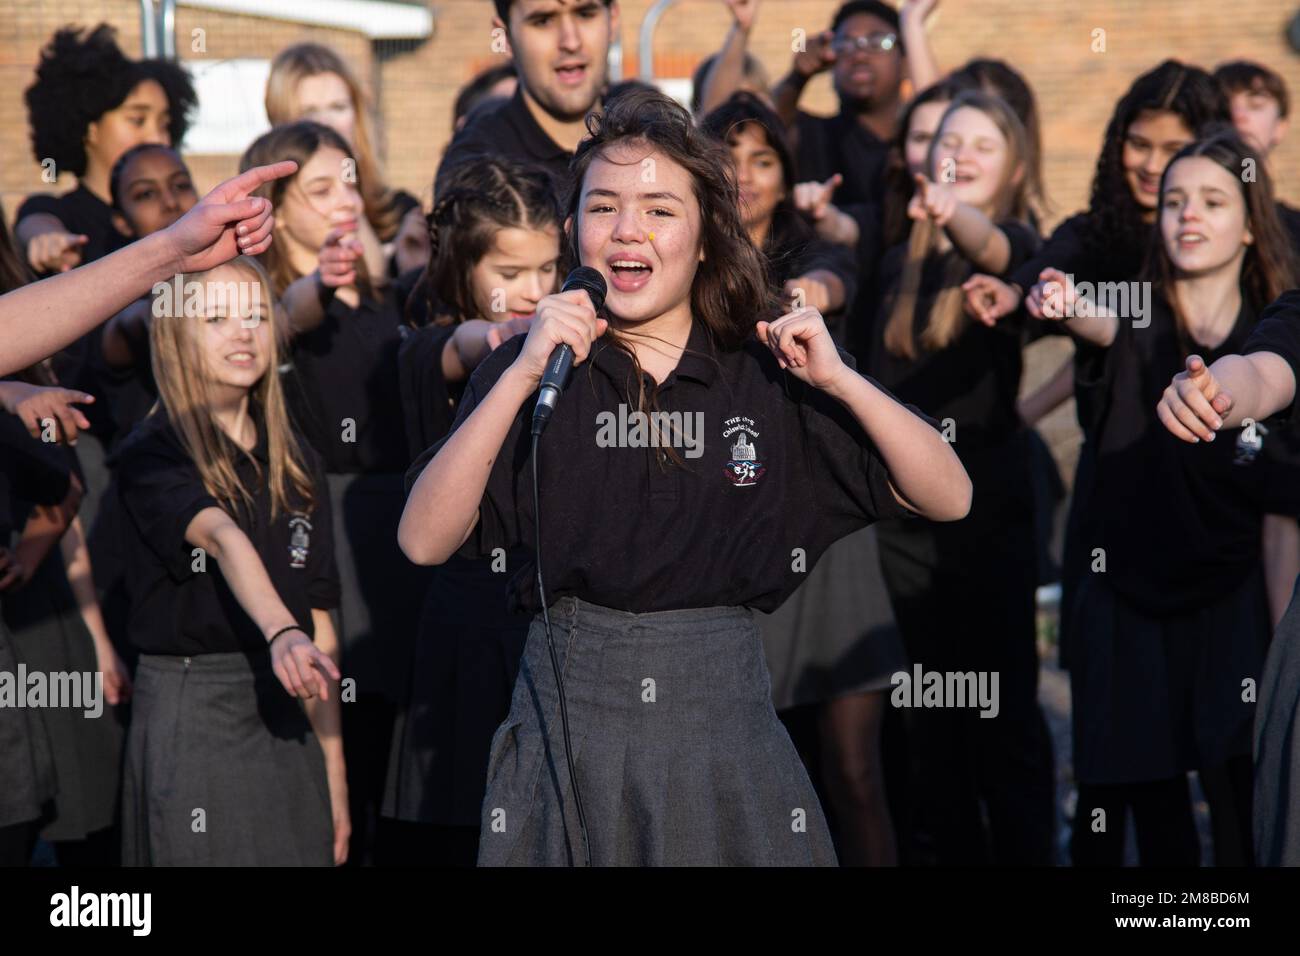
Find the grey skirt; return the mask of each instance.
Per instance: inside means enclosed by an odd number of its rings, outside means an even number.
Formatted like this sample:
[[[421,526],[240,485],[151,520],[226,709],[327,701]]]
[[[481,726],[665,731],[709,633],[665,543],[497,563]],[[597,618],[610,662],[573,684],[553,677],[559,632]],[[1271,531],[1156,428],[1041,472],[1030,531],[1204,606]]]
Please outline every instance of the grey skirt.
[[[424,597],[430,581],[430,569],[413,565],[402,553],[397,542],[397,531],[405,501],[403,474],[327,474],[334,526],[334,550],[340,583],[340,603],[337,622],[345,675],[354,679],[359,695],[380,694],[395,704],[403,696],[414,651],[414,638]]]
[[[770,671],[775,709],[826,702],[840,697],[892,688],[891,675],[908,667],[908,659],[883,580],[875,527],[866,527],[835,542],[824,553],[796,591],[773,614],[755,613]]]
[[[836,858],[825,818],[804,766],[774,710],[761,641],[751,612],[742,608],[712,608],[636,614],[612,610],[567,597],[551,609],[552,630],[564,682],[574,759],[594,865],[836,865]],[[487,791],[482,808],[479,865],[568,865],[584,859],[566,760],[556,689],[541,616],[531,626],[508,718],[495,733],[489,758]]]
[[[51,809],[42,822],[41,838],[53,841],[76,841],[113,825],[118,818],[123,730],[117,710],[101,700],[102,708],[96,716],[87,716],[86,708],[66,706],[42,708],[29,714],[42,724],[53,764],[57,791]],[[44,561],[28,585],[5,597],[4,614],[18,659],[24,662],[29,673],[88,675],[99,669],[93,640],[78,611],[60,555],[55,552]]]
[[[332,866],[333,827],[323,754],[300,703],[286,693],[264,657],[253,663],[241,652],[189,657],[142,655],[137,666],[133,714],[127,743],[123,795],[123,866]]]
[[[0,705],[0,828],[37,820],[48,808],[57,790],[50,744],[39,712],[34,708]],[[0,617],[0,674],[7,674],[6,680],[16,682],[19,671],[19,661],[2,617]]]

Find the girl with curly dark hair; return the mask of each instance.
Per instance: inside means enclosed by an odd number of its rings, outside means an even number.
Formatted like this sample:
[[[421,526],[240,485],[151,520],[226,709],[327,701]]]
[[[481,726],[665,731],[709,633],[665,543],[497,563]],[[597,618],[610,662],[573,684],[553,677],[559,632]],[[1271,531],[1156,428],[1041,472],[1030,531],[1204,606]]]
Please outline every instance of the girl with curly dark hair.
[[[177,147],[188,128],[188,115],[198,101],[188,76],[178,64],[163,60],[132,61],[117,47],[114,28],[102,23],[92,30],[70,27],[58,30],[42,52],[35,82],[25,93],[34,155],[47,182],[66,172],[77,176],[77,188],[58,197],[41,194],[30,196],[17,211],[15,235],[31,269],[42,274],[61,272],[102,256],[126,243],[113,226],[109,179],[115,161],[131,147],[149,141]]]

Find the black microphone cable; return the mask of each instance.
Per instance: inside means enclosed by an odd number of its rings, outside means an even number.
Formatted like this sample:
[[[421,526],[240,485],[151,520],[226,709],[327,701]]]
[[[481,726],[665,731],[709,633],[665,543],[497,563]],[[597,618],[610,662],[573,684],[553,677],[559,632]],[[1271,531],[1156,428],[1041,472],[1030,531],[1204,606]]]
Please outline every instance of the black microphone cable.
[[[538,401],[534,411],[531,428],[535,539],[536,584],[541,604],[548,649],[556,683],[566,760],[583,846],[585,862],[588,867],[592,866],[590,842],[572,751],[566,699],[561,671],[554,643],[543,577],[539,469],[539,439],[549,420],[572,367],[573,351],[568,345],[560,345],[555,347],[542,378]],[[585,290],[597,314],[602,309],[607,289],[603,275],[593,267],[577,266],[566,278],[561,291]],[[570,845],[570,860],[574,856]],[[560,811],[563,819],[563,800]]]
[[[548,649],[556,683],[560,711],[566,762],[578,819],[586,867],[592,866],[590,844],[581,796],[573,760],[566,699],[561,672],[554,644],[543,577],[542,559],[541,520],[539,493],[539,441],[541,428],[535,426],[532,433],[532,458],[534,506],[536,582],[544,621]],[[574,855],[570,847],[570,859]]]

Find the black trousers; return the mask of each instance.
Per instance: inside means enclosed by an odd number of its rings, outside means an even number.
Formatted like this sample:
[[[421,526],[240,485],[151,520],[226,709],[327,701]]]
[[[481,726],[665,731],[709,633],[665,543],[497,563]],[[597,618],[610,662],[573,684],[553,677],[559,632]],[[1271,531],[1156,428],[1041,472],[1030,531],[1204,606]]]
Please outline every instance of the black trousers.
[[[914,707],[903,710],[909,768],[907,798],[911,819],[899,820],[901,858],[907,864],[966,865],[1052,865],[1055,861],[1056,804],[1051,738],[1037,698],[1039,664],[1036,647],[1034,534],[1032,516],[1000,527],[893,523],[880,526],[883,573],[910,659],[927,672],[973,672],[998,679],[998,715],[981,718],[979,707]]]
[[[1119,867],[1123,865],[1128,813],[1133,813],[1139,861],[1142,866],[1197,867],[1200,863],[1200,846],[1193,817],[1187,776],[1183,774],[1170,779],[1128,784],[1080,784],[1071,838],[1071,858],[1075,866]]]

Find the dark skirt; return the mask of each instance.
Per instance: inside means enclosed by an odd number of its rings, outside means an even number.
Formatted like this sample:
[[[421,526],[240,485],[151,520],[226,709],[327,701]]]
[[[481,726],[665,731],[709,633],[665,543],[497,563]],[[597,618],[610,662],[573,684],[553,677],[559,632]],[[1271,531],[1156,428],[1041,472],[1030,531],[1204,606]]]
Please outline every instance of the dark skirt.
[[[836,865],[836,855],[818,799],[798,754],[774,711],[761,640],[750,610],[718,607],[634,615],[563,597],[551,611],[552,632],[564,679],[574,759],[595,865]],[[492,739],[487,792],[482,808],[479,865],[566,865],[584,860],[567,768],[556,688],[541,616],[533,620],[508,717]]]
[[[397,542],[397,531],[405,501],[403,474],[328,474],[334,525],[334,549],[340,582],[339,637],[342,652],[344,676],[354,678],[358,695],[380,694],[394,704],[402,697],[410,665],[416,628],[429,579],[429,568],[415,566],[402,553]]]
[[[1256,863],[1266,866],[1300,866],[1300,602],[1293,591],[1292,600],[1273,637],[1264,665],[1254,732],[1255,777],[1253,812],[1254,843]]]
[[[1243,682],[1259,682],[1271,630],[1262,572],[1257,568],[1237,587],[1200,610],[1163,618],[1150,617],[1126,604],[1105,581],[1103,572],[1082,577],[1073,607],[1071,678],[1075,776],[1083,784],[1114,784],[1161,780],[1201,768],[1210,768],[1251,753],[1251,727],[1257,706]]]
[[[39,713],[30,707],[0,707],[0,828],[30,822],[41,817],[55,793],[55,777],[49,742]],[[17,693],[25,692],[17,683],[19,661],[4,622],[0,617],[0,674],[12,675]]]
[[[755,613],[770,671],[775,709],[820,703],[848,695],[889,688],[892,674],[907,667],[908,661],[882,579],[875,527],[868,527],[835,542],[814,566],[803,583],[773,614]]]
[[[518,561],[526,559],[526,554],[510,556],[503,571],[494,571],[492,559],[473,560],[455,557],[435,569],[417,634],[409,694],[401,706],[395,723],[382,816],[408,822],[477,828],[485,790],[489,750],[495,731],[507,717],[531,618],[507,612],[508,584]]]
[[[42,725],[54,768],[56,792],[51,813],[43,820],[42,838],[53,841],[77,841],[114,824],[117,818],[124,730],[115,709],[100,698],[102,707],[94,717],[79,707],[43,707],[33,713]],[[29,672],[76,674],[80,675],[97,673],[98,662],[92,637],[82,619],[67,579],[61,556],[57,550],[48,556],[27,585],[5,597],[4,612],[18,659],[24,662]]]
[[[323,753],[300,702],[289,696],[271,671],[268,655],[253,661],[240,652],[187,657],[141,655],[137,669],[133,716],[127,743],[123,795],[123,864],[130,866],[332,866],[333,826]]]

